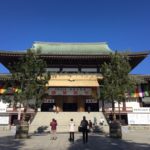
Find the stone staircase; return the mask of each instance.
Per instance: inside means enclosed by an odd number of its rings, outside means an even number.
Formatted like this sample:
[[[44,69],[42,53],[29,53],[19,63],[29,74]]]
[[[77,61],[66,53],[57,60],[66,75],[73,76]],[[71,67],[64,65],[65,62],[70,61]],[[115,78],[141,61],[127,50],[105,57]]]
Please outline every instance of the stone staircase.
[[[85,112],[61,112],[57,113],[51,112],[37,112],[37,113],[34,119],[30,125],[29,131],[30,133],[37,132],[46,132],[50,130],[49,124],[53,117],[54,118],[56,119],[58,124],[57,128],[57,132],[68,132],[69,128],[68,125],[71,118],[73,118],[76,125],[76,131],[78,131],[78,126],[79,126],[81,121],[84,115],[85,117],[86,115],[86,119],[91,121],[96,124],[96,128],[95,128],[97,131],[108,132],[109,128],[106,120],[102,112],[89,112],[91,113]],[[99,125],[100,119],[100,118],[104,118],[104,125],[102,126]]]

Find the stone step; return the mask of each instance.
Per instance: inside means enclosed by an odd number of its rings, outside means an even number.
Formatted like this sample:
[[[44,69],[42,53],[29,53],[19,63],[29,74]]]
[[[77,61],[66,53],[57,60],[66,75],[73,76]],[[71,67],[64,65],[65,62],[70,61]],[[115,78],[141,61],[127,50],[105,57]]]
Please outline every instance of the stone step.
[[[84,112],[61,112],[57,113],[51,112],[38,112],[35,117],[30,126],[29,132],[42,131],[50,131],[50,129],[49,125],[52,119],[54,118],[56,119],[58,124],[57,129],[58,132],[68,132],[69,128],[68,124],[69,124],[71,118],[73,118],[76,125],[76,131],[78,131],[78,126],[79,126],[81,121],[84,115],[85,116],[87,120],[91,120],[98,128],[99,126],[100,118],[104,118],[104,126],[108,127],[107,121],[106,120],[103,114],[104,113],[98,112],[90,112],[92,113]]]

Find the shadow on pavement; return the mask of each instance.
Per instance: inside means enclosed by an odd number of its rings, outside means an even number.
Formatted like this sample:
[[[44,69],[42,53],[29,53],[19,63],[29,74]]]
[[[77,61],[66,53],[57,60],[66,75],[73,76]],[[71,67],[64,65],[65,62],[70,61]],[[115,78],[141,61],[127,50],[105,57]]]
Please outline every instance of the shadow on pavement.
[[[77,140],[73,143],[71,143],[69,148],[67,149],[70,150],[150,150],[150,144],[140,143],[136,143],[130,140],[131,141],[127,141],[120,139],[114,139],[107,137],[101,136],[95,134],[91,135],[89,137],[88,143],[84,144],[83,145],[82,136]]]
[[[35,136],[46,136],[50,134],[49,132],[45,132],[43,133],[34,133],[30,134],[30,138],[31,138]]]
[[[4,137],[0,137],[0,150],[11,150],[9,149],[13,150],[17,150],[21,149],[21,148],[24,144],[23,139],[19,140],[21,139],[15,139],[14,136],[2,136]]]
[[[74,143],[68,141],[69,134],[68,133],[66,134],[58,134],[58,139],[54,141],[50,141],[49,138],[49,134],[45,134],[33,135],[32,134],[31,139],[16,139],[12,136],[9,135],[5,136],[3,134],[1,138],[0,136],[0,150],[33,150],[31,149],[38,150],[150,150],[150,144],[146,144],[146,141],[142,143],[138,143],[131,141],[133,140],[114,139],[107,137],[106,138],[103,134],[97,133],[99,134],[93,133],[89,134],[89,139],[88,143],[84,144],[83,143],[81,134],[75,134],[75,139]],[[147,140],[148,142],[149,137],[149,135]],[[141,134],[137,135],[140,136],[140,135]],[[42,143],[42,144],[40,143],[41,141]]]

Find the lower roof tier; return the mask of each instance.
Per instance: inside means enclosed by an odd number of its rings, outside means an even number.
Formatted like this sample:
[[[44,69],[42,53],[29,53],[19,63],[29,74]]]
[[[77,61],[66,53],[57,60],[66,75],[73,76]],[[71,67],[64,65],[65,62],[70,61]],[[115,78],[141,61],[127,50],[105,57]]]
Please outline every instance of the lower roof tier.
[[[40,54],[40,58],[46,61],[47,64],[49,68],[52,67],[61,67],[59,68],[66,67],[79,67],[77,68],[86,67],[101,67],[101,65],[105,62],[109,62],[110,60],[110,56],[109,54],[91,55],[56,55],[44,54]],[[13,64],[13,63],[18,61],[21,57],[23,57],[26,53],[8,52],[1,52],[0,50],[0,63],[1,63],[7,68],[8,68],[9,64]],[[149,52],[136,52],[132,53],[128,53],[127,55],[129,58],[129,62],[131,66],[132,69],[137,66],[140,62],[146,58],[149,53]]]

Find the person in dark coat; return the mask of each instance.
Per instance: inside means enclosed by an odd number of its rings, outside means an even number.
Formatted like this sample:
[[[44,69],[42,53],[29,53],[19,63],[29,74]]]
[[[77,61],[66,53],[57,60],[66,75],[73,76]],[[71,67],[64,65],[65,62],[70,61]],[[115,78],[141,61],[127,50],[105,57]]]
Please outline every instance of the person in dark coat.
[[[83,143],[87,143],[88,141],[88,121],[87,121],[85,116],[83,116],[83,120],[82,120],[80,125],[82,128],[83,139]]]

